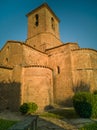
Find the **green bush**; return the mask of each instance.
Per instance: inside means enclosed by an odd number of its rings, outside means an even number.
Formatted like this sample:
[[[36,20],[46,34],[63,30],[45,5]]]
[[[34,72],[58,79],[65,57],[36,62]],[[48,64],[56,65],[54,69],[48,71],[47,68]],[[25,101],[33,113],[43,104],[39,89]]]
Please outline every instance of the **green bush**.
[[[21,105],[19,110],[21,110],[19,111],[23,114],[25,114],[28,113],[26,114],[34,113],[38,108],[37,104],[35,103],[25,103]]]
[[[29,107],[28,112],[29,113],[34,113],[38,108],[37,104],[35,103],[28,103],[28,109]]]
[[[92,94],[88,92],[79,92],[75,94],[73,98],[73,105],[75,109],[75,110],[79,116],[84,118],[88,118],[92,117],[93,118],[97,118],[97,95]]]
[[[92,94],[88,92],[79,92],[75,94],[73,98],[73,105],[75,109],[75,110],[80,117],[86,118],[90,118],[92,114],[92,106],[91,102],[92,98]]]
[[[93,93],[96,95],[97,94],[97,90],[96,89]]]
[[[29,108],[28,109],[28,104],[27,103],[23,103],[20,107],[19,110],[22,114],[26,114],[27,113]]]
[[[93,95],[92,104],[92,118],[97,118],[97,94],[95,95]]]

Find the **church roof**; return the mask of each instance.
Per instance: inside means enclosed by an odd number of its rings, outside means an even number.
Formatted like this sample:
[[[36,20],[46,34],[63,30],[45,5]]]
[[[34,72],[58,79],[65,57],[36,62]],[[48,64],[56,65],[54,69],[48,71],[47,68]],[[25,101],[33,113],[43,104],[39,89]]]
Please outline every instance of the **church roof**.
[[[26,16],[28,16],[33,13],[42,8],[45,7],[53,14],[58,21],[59,22],[61,21],[59,19],[52,10],[48,5],[47,3],[44,3],[38,7],[27,14]]]
[[[33,49],[39,52],[47,55],[46,53],[39,50],[25,43],[26,42],[12,40],[8,40],[5,45],[4,45],[0,51],[0,52],[4,49],[6,45],[12,43],[13,44],[17,43],[15,44],[20,44]]]

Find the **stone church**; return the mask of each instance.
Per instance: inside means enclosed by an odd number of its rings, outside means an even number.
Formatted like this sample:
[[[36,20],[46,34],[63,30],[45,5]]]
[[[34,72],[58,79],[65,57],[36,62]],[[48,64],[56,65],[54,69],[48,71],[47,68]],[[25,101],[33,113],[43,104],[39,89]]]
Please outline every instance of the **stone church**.
[[[71,43],[73,42],[63,43],[60,39],[59,28],[59,24],[60,20],[46,3],[33,10],[26,15],[28,19],[28,29],[27,38],[25,42],[15,41],[11,40],[6,42],[4,46],[0,51],[0,110],[5,109],[9,109],[13,111],[17,111],[20,105],[26,102],[34,102],[38,104],[40,110],[46,109],[46,106],[55,104],[64,105],[71,105],[71,99],[75,92],[81,89],[88,90],[92,92],[97,89],[97,50],[86,48],[80,48],[78,43]],[[82,88],[80,87],[85,86]]]

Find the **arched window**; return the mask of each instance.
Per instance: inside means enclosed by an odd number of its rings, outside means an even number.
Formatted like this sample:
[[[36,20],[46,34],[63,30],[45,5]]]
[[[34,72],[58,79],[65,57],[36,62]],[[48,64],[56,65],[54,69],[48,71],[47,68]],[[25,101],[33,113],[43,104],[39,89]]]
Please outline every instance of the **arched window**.
[[[5,63],[8,63],[8,58],[5,58]]]
[[[8,58],[6,58],[7,63],[8,62]]]
[[[35,22],[36,28],[39,24],[39,15],[37,13],[35,16]]]
[[[51,25],[53,30],[55,30],[55,25],[53,17],[51,17]]]
[[[9,46],[7,46],[7,50],[9,50]]]
[[[60,74],[60,68],[61,67],[57,66],[57,73]]]

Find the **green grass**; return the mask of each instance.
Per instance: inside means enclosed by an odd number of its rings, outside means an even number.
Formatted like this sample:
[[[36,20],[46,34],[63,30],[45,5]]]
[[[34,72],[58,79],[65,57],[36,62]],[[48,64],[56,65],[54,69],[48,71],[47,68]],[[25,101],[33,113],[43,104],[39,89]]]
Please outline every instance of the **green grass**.
[[[17,121],[13,121],[2,119],[0,119],[0,130],[6,130],[16,123],[17,123]]]
[[[73,108],[70,108],[66,109],[55,109],[51,111],[42,113],[41,115],[40,113],[40,116],[50,118],[50,117],[53,118],[61,119],[65,118],[70,119],[78,119],[79,117],[76,113],[74,109]],[[84,125],[81,129],[80,127],[79,130],[97,130],[97,122],[93,123],[92,123]]]
[[[82,128],[78,129],[80,130],[97,130],[97,122],[89,124],[84,125]]]
[[[80,116],[78,116],[73,108],[69,108],[67,109],[55,109],[51,111],[42,113],[41,116],[48,117],[57,118],[61,119],[65,118],[70,119],[74,118],[78,118]]]
[[[61,119],[62,117],[58,115],[51,113],[47,112],[43,112],[45,113],[40,114],[40,116],[49,118],[49,117]]]

